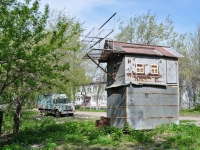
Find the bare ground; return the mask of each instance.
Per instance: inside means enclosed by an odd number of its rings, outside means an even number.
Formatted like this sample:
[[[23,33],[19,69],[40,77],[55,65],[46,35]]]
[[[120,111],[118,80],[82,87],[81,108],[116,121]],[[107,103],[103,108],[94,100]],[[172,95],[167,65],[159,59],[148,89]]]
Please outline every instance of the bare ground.
[[[87,112],[81,111],[77,111],[73,114],[76,114],[74,115],[80,118],[100,118],[102,116],[107,117],[107,113],[105,112]],[[186,115],[188,116],[179,116],[179,120],[189,120],[194,122],[190,122],[195,124],[199,126],[200,126],[200,115],[194,116],[190,116]]]

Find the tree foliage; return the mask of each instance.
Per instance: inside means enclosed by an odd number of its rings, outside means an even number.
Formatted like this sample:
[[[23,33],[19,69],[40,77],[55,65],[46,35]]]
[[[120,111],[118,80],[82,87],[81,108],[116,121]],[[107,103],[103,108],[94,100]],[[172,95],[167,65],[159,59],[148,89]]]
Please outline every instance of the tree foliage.
[[[199,98],[199,92],[198,90],[200,86],[200,25],[198,24],[195,31],[191,32],[189,32],[186,34],[187,40],[185,43],[186,43],[187,49],[187,53],[186,58],[188,58],[187,65],[185,66],[185,70],[187,70],[187,74],[185,80],[188,84],[188,88],[190,99],[190,107],[191,107],[196,104]]]
[[[119,34],[116,35],[117,42],[118,41],[134,43],[142,44],[159,45],[165,45],[172,42],[171,40],[176,39],[178,35],[174,30],[173,22],[168,15],[168,18],[167,16],[164,22],[159,22],[158,23],[156,14],[151,14],[150,10],[147,10],[149,11],[145,14],[139,15],[134,15],[136,16],[130,18],[130,20],[126,22],[120,21],[119,30]]]
[[[18,133],[21,108],[23,101],[29,95],[31,91],[40,91],[44,85],[50,87],[57,86],[54,81],[57,80],[62,80],[63,84],[69,82],[64,72],[69,69],[69,63],[63,61],[66,54],[62,49],[65,44],[68,43],[67,50],[76,50],[80,44],[71,45],[69,44],[75,36],[80,35],[81,30],[81,24],[78,22],[71,23],[72,20],[64,16],[58,19],[52,24],[48,24],[49,14],[49,8],[46,4],[43,14],[39,10],[39,0],[32,1],[26,0],[23,2],[15,0],[5,0],[0,2],[0,73],[0,100],[13,99],[16,101],[16,111],[14,119],[18,126],[13,130]]]

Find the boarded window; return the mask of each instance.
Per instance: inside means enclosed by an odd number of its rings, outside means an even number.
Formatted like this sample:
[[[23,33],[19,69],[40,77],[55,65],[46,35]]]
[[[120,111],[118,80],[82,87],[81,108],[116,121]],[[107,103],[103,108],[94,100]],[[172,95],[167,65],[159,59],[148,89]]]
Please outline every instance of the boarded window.
[[[142,64],[136,64],[136,72],[139,73],[144,73],[144,65]]]
[[[113,75],[112,73],[113,77],[115,77],[117,73],[117,68],[115,64],[114,66],[113,71]]]
[[[151,65],[151,69],[150,70],[151,74],[158,74],[158,65]]]

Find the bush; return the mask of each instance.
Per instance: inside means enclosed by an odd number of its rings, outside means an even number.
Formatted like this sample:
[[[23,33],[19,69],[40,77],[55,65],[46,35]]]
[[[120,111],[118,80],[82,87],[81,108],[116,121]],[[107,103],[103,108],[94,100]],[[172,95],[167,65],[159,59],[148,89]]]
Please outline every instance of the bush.
[[[194,108],[195,111],[200,111],[200,104],[196,104]]]

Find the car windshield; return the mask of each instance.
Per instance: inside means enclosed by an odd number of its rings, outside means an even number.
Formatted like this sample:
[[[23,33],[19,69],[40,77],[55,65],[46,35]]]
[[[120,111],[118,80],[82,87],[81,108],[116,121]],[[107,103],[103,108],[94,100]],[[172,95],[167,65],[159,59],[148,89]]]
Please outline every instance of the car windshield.
[[[56,103],[69,103],[70,102],[69,99],[65,98],[60,98],[56,100]]]

